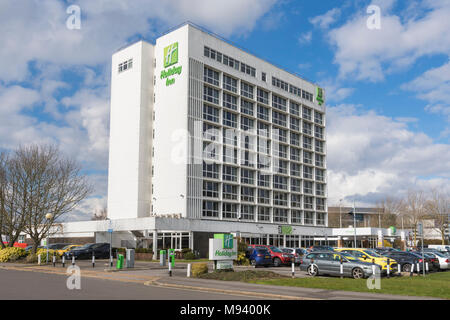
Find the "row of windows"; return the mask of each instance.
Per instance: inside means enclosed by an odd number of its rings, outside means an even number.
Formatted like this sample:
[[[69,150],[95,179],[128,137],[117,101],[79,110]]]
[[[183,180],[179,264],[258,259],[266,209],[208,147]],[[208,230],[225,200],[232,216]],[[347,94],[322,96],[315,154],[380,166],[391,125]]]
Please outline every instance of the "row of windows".
[[[254,77],[256,76],[256,69],[248,65],[219,52],[215,50],[205,46],[204,49],[204,56],[205,56],[212,59],[224,64],[228,66],[251,76]]]
[[[129,60],[123,62],[118,65],[118,73],[120,73],[127,70],[132,68],[133,64],[133,59],[129,59]]]
[[[289,84],[286,82],[275,77],[272,77],[272,85],[277,87],[287,92],[289,92],[302,98],[309,101],[313,102],[313,94]]]
[[[273,94],[272,97],[272,107],[284,112],[288,112],[293,115],[300,117],[302,116],[306,121],[313,121],[312,117],[313,111],[312,109],[305,106],[301,107],[301,105],[292,101],[290,102],[289,111],[287,109],[287,99]],[[205,67],[204,72],[204,81],[219,87],[219,73],[211,69]],[[219,90],[206,86],[204,88],[204,99],[215,104],[219,104]],[[244,97],[253,100],[254,96],[254,86],[245,82],[241,82],[240,94]],[[237,80],[224,74],[223,77],[223,86],[226,90],[237,93]],[[257,101],[264,104],[269,105],[269,92],[268,92],[257,87]],[[224,92],[223,95],[223,101],[224,107],[230,100],[234,100],[234,104],[237,104],[237,97],[231,94]],[[323,114],[317,111],[314,111],[314,122],[320,125],[323,125]],[[269,113],[268,108],[258,104],[258,109],[265,110],[261,114],[264,120],[269,121],[267,114]],[[253,102],[246,101],[251,105],[253,110]]]
[[[222,218],[227,219],[254,220],[257,214],[258,221],[270,221],[271,209],[267,207],[260,207],[244,204],[240,205],[233,203],[221,203],[222,214]],[[314,225],[314,220],[316,220],[316,225],[325,225],[326,213],[310,211],[304,211],[292,209],[290,210],[291,218],[291,223],[298,224]],[[219,203],[211,201],[203,201],[203,217],[210,217],[219,218]],[[273,208],[273,222],[279,222],[288,223],[289,209],[277,208]]]

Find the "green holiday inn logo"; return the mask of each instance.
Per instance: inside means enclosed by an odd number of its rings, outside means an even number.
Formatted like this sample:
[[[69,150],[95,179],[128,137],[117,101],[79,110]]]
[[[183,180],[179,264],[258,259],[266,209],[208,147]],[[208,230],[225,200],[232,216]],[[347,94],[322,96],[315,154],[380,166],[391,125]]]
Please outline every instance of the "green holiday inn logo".
[[[231,234],[216,234],[215,233],[214,238],[218,239],[222,239],[222,248],[225,249],[233,249],[233,235]]]
[[[316,100],[320,106],[321,105],[325,102],[324,101],[323,89],[319,87],[317,87],[316,92]]]
[[[164,68],[166,68],[177,63],[178,61],[178,42],[176,42],[164,48]]]
[[[178,42],[176,42],[164,48],[164,54],[163,58],[164,62],[164,67],[169,69],[162,69],[160,77],[162,79],[166,79],[166,86],[169,86],[175,83],[174,75],[180,75],[182,70],[182,66],[174,66],[174,64],[178,63]]]

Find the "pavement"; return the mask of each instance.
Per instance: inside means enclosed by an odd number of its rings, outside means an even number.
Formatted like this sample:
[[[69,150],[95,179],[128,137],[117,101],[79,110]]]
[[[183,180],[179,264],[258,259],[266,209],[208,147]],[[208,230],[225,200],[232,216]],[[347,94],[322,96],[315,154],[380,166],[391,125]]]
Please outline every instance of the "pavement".
[[[155,288],[172,289],[195,292],[196,294],[205,293],[216,295],[227,295],[233,297],[260,299],[303,300],[434,300],[434,298],[379,294],[307,288],[254,284],[239,282],[202,279],[187,277],[187,263],[178,263],[172,271],[172,276],[169,276],[167,267],[160,267],[159,263],[149,262],[136,262],[133,269],[123,269],[119,271],[109,268],[107,260],[98,260],[94,269],[89,260],[76,262],[80,268],[82,278],[91,278],[137,284]],[[67,276],[66,270],[70,263],[64,269],[59,263],[55,268],[51,265],[34,265],[14,263],[0,263],[0,270],[24,271]],[[262,270],[268,270],[291,276],[291,268],[262,268]],[[305,273],[296,270],[296,277],[306,277]],[[252,267],[237,267],[238,270],[253,269]],[[187,299],[196,299],[194,295]]]

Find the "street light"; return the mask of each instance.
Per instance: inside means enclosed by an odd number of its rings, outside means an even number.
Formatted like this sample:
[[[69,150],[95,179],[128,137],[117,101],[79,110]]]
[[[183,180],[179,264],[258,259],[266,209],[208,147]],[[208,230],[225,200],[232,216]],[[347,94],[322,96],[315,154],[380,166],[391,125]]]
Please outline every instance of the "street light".
[[[46,262],[47,264],[49,260],[49,256],[48,241],[48,237],[50,229],[50,227],[49,227],[47,232],[46,243],[46,250],[47,248],[46,257]],[[46,217],[47,221],[50,221],[53,217],[54,216],[50,213],[47,213],[45,216],[45,219]]]

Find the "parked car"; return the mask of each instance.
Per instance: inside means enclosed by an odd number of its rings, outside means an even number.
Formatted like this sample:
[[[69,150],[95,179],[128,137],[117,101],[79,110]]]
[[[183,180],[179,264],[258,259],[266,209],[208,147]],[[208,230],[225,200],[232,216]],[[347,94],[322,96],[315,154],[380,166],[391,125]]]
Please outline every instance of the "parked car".
[[[425,263],[428,263],[429,267],[429,271],[439,271],[440,268],[438,259],[433,256],[431,256],[424,252],[424,255],[422,255],[422,252],[418,251],[410,251],[409,253],[413,254],[414,255],[419,258],[419,264],[423,264],[423,258],[425,258]],[[422,265],[420,265],[419,268],[423,268]]]
[[[290,264],[294,259],[294,255],[284,252],[280,249],[278,247],[267,245],[251,245],[248,247],[257,248],[266,248],[269,252],[271,256],[273,264],[276,267],[280,266],[283,264]]]
[[[387,273],[387,265],[388,259],[390,259],[389,263],[390,267],[390,270],[394,270],[398,268],[397,263],[394,259],[387,258],[379,254],[372,250],[363,248],[339,248],[335,251],[347,253],[354,256],[360,260],[368,262],[373,262],[381,267],[381,273]]]
[[[82,246],[74,248],[64,254],[67,259],[71,259],[73,255],[77,259],[88,259],[95,255],[95,258],[109,258],[110,251],[110,247],[109,243],[90,243]]]
[[[442,270],[448,270],[450,267],[449,268],[450,262],[450,258],[447,256],[441,253],[437,252],[424,252],[425,255],[430,256],[431,256],[438,261],[439,269]],[[417,253],[420,254],[422,253]]]
[[[341,261],[342,259],[343,271],[343,276],[352,277],[356,279],[367,278],[373,274],[372,263],[361,261],[354,256],[343,253],[327,251],[314,251],[301,258],[300,270],[305,271],[312,276],[316,276],[320,274],[335,275],[340,275],[340,269]]]
[[[81,245],[69,244],[67,245],[61,249],[57,250],[58,255],[61,256],[65,253],[77,247],[81,247]]]
[[[300,258],[307,252],[305,249],[301,248],[279,248],[284,252],[289,253],[293,255],[294,257],[294,263],[296,264],[300,264]]]
[[[308,248],[308,252],[319,251],[332,251],[336,250],[332,247],[328,246],[312,246]]]
[[[428,245],[428,248],[431,249],[435,249],[439,251],[439,252],[446,253],[450,253],[450,245]]]
[[[428,252],[436,252],[448,257],[450,257],[450,252],[445,251],[441,251],[437,249],[433,248],[424,248],[424,250],[423,251],[427,253]]]
[[[409,272],[411,271],[411,267],[414,263],[415,266],[420,260],[417,256],[412,254],[408,252],[398,251],[389,251],[382,254],[384,257],[388,257],[394,260],[401,266],[401,270],[404,272]]]
[[[270,252],[265,248],[257,247],[255,248],[248,248],[247,253],[246,251],[246,256],[250,261],[251,265],[255,267],[260,266],[262,266],[267,267],[272,265],[272,258]]]
[[[403,252],[400,250],[395,248],[389,247],[377,247],[379,248],[371,249],[381,255],[382,255],[386,253],[395,252]]]
[[[55,243],[53,244],[48,244],[48,246],[41,246],[45,249],[54,250],[59,250],[65,247],[66,245],[67,247],[67,243]]]

